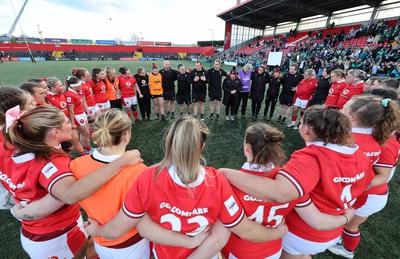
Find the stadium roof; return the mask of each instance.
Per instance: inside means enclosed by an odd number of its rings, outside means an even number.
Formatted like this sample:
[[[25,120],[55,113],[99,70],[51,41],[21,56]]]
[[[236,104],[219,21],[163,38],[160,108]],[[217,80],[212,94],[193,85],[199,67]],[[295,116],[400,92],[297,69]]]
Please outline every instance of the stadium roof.
[[[225,21],[230,23],[264,30],[265,26],[270,26],[274,27],[283,22],[299,22],[303,18],[309,17],[317,15],[331,16],[333,12],[345,9],[352,8],[364,5],[368,5],[372,7],[378,7],[382,1],[380,0],[339,0],[335,1],[327,0],[248,0],[220,14],[216,15]]]

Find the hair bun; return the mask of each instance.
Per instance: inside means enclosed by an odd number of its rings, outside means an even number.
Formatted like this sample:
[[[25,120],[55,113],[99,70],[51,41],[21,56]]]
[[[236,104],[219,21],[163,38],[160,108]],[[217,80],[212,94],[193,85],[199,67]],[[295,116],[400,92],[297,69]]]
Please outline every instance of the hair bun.
[[[264,137],[267,142],[281,142],[284,138],[284,134],[281,132],[275,129],[266,129],[264,132]]]

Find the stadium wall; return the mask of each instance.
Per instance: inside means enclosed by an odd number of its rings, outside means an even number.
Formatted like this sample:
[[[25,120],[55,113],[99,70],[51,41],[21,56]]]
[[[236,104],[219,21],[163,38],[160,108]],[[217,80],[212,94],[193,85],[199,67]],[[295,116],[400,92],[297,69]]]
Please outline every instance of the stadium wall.
[[[180,53],[195,54],[202,53],[203,56],[210,56],[214,54],[214,49],[212,46],[202,47],[186,47],[164,46],[118,46],[96,45],[53,44],[29,44],[29,47],[32,52],[41,51],[49,51],[51,52],[56,51],[69,52],[73,51],[77,52],[96,53],[113,53],[118,52],[129,53],[130,56],[134,52],[139,52],[138,49],[139,47],[143,53],[172,53],[170,54]],[[27,44],[18,44],[0,43],[0,49],[7,53],[18,52],[28,52]]]

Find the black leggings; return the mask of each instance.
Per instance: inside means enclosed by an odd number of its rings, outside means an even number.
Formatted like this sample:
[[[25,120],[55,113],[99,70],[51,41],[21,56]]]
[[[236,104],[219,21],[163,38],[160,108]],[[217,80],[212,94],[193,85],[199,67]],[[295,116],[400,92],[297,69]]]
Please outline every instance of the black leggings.
[[[245,115],[247,106],[247,102],[249,97],[249,92],[239,92],[239,98],[236,107],[234,109],[234,114],[237,115],[239,108],[241,101],[242,103],[241,114],[244,115]]]
[[[262,99],[260,100],[252,100],[252,115],[254,115],[258,116],[258,115],[260,111],[263,100]]]
[[[271,103],[270,118],[274,117],[273,116],[273,114],[275,110],[275,107],[277,103],[277,98],[271,98],[271,100],[268,96],[266,99],[266,100],[264,112],[264,116],[267,116],[268,110]]]
[[[150,118],[151,110],[151,101],[150,94],[145,94],[144,93],[143,98],[137,97],[139,106],[142,119],[149,118]]]

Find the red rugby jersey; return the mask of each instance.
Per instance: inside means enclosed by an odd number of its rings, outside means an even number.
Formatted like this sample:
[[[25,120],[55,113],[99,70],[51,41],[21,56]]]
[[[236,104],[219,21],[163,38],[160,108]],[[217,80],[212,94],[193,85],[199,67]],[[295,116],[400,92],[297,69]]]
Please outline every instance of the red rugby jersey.
[[[337,104],[340,94],[343,91],[344,87],[348,84],[344,81],[346,80],[340,80],[342,81],[335,82],[332,84],[329,90],[328,95],[324,103],[325,106],[337,106]]]
[[[56,182],[65,177],[74,177],[70,171],[69,166],[70,158],[66,155],[52,155],[50,160],[46,160],[42,158],[36,159],[34,153],[29,153],[14,157],[12,152],[5,150],[2,144],[0,150],[2,157],[0,160],[0,181],[5,188],[12,194],[17,202],[25,205],[42,198],[47,194],[52,192],[52,188]],[[36,220],[22,220],[22,228],[33,234],[45,234],[55,232],[73,224],[80,217],[79,204],[74,205],[65,205],[60,209],[44,218]]]
[[[211,167],[206,167],[195,182],[191,184],[189,188],[182,183],[176,173],[172,166],[167,169],[165,167],[155,179],[155,171],[158,167],[152,167],[143,172],[134,183],[131,189],[127,194],[123,206],[123,210],[127,216],[134,218],[141,218],[146,212],[157,223],[165,228],[192,236],[196,235],[218,219],[227,227],[233,227],[240,223],[244,216],[244,211],[239,201],[225,177]],[[181,248],[155,244],[155,251],[157,258],[186,258],[194,249]]]
[[[340,109],[342,109],[346,102],[350,100],[352,96],[362,94],[363,92],[364,81],[361,81],[357,83],[353,85],[354,84],[346,84],[346,85],[341,92],[336,106]]]
[[[131,77],[127,77],[123,75],[121,75],[117,77],[119,81],[119,84],[121,92],[121,96],[124,98],[132,97],[136,95],[135,88],[136,83],[136,79],[132,76]]]
[[[81,88],[83,93],[85,97],[85,101],[86,101],[88,107],[92,107],[96,105],[96,101],[95,101],[93,92],[92,88],[88,85],[89,84],[81,80]]]
[[[234,191],[241,203],[249,219],[257,222],[267,227],[276,227],[286,216],[293,208],[296,204],[297,200],[292,201],[288,203],[279,203],[264,201],[256,198],[234,187],[233,188]],[[278,239],[273,241],[261,243],[255,243],[242,239],[234,234],[231,234],[230,239],[222,251],[226,258],[229,258],[230,254],[238,258],[266,258],[279,252],[282,247],[282,239]],[[275,167],[271,164],[267,167],[260,166],[255,164],[245,163],[241,170],[244,173],[252,174],[260,176],[274,179],[280,169]]]
[[[59,95],[53,93],[49,91],[49,93],[46,97],[51,105],[52,105],[58,108],[59,109],[68,117],[69,113],[67,106],[67,101],[65,96],[64,93],[60,93]]]
[[[106,91],[106,86],[104,82],[102,81],[101,80],[96,83],[92,80],[88,82],[89,85],[92,89],[94,94],[94,98],[96,102],[96,104],[99,103],[104,103],[108,101],[108,95]]]
[[[82,102],[81,96],[75,91],[71,89],[68,89],[65,93],[65,95],[67,102],[68,105],[73,105],[74,107],[74,114],[76,115],[80,115],[84,113],[85,113],[84,108]]]
[[[328,144],[324,147],[323,142],[308,142],[307,147],[293,153],[289,161],[281,170],[279,174],[289,180],[297,190],[300,198],[308,193],[316,206],[321,212],[333,215],[343,214],[345,210],[351,206],[356,198],[362,194],[371,181],[374,176],[370,161],[361,150],[357,146],[353,147],[341,146],[334,144]],[[316,242],[325,242],[341,236],[342,227],[333,230],[321,231],[314,229],[302,220],[294,210],[287,215],[286,222],[290,231],[296,235],[305,239]]]

